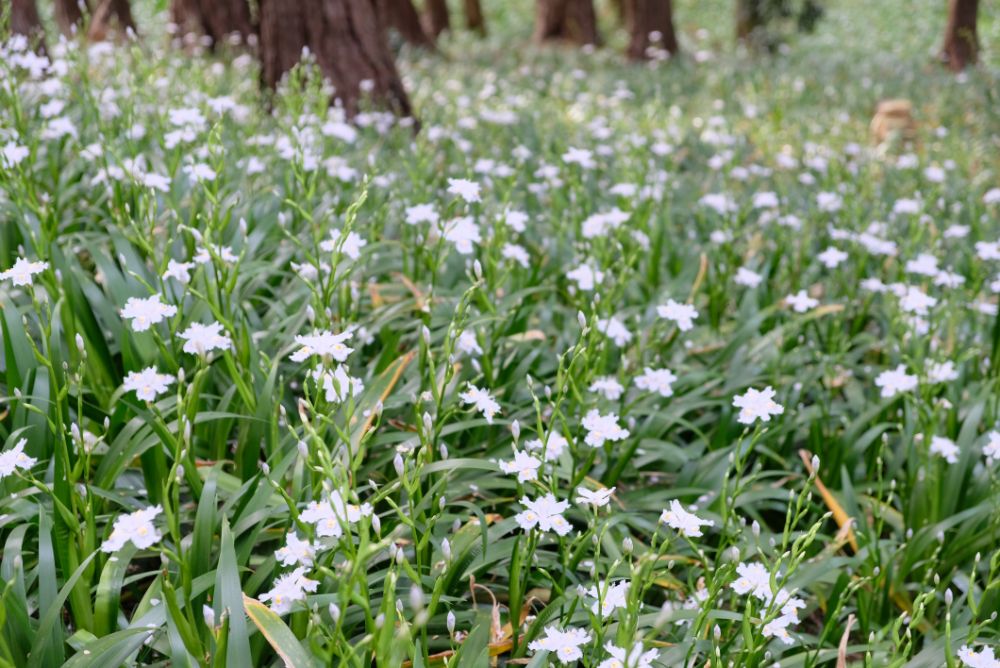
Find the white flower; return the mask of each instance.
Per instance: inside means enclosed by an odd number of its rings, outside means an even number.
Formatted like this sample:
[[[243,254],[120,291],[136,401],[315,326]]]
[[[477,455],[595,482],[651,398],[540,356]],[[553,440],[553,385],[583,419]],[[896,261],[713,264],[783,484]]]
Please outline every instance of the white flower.
[[[770,574],[762,564],[756,563],[740,563],[737,567],[738,578],[731,584],[731,588],[739,595],[751,594],[762,600],[770,600],[771,596]]]
[[[146,331],[152,326],[177,313],[177,307],[173,305],[163,304],[159,295],[154,295],[147,298],[140,298],[130,297],[121,311],[122,317],[131,320],[132,329],[137,332]]]
[[[744,267],[740,267],[737,271],[733,281],[739,285],[753,288],[757,287],[762,282],[763,278],[761,275]]]
[[[502,472],[509,474],[516,474],[519,482],[526,482],[537,479],[537,472],[541,465],[541,461],[523,451],[514,451],[514,458],[511,462],[500,461],[499,466]]]
[[[620,427],[618,423],[618,415],[613,413],[602,415],[595,409],[591,409],[582,420],[582,425],[588,432],[584,442],[590,446],[596,448],[603,446],[606,441],[616,442],[629,437],[629,431]]]
[[[819,305],[819,301],[809,296],[805,290],[800,290],[798,293],[786,296],[785,301],[796,313],[804,313]]]
[[[960,451],[956,443],[950,439],[938,436],[933,436],[931,440],[930,451],[932,454],[936,454],[944,458],[950,464],[957,463]]]
[[[604,507],[609,503],[612,496],[615,491],[616,487],[607,488],[603,488],[593,491],[581,486],[576,489],[578,495],[574,502],[580,505],[590,505],[596,508]]]
[[[299,537],[297,532],[291,532],[286,535],[286,545],[275,552],[275,559],[284,566],[292,566],[300,564],[307,567],[312,566],[316,551],[320,547],[317,543],[312,543]]]
[[[714,526],[714,521],[710,520],[705,520],[692,513],[689,512],[675,499],[671,501],[670,508],[663,511],[660,517],[660,522],[665,523],[683,536],[692,537],[699,537],[703,535],[701,528],[703,526]]]
[[[1000,668],[1000,661],[995,656],[993,648],[987,646],[983,646],[978,653],[968,646],[963,645],[958,652],[958,657],[964,665],[973,668]],[[1000,191],[1000,189],[995,190]]]
[[[457,339],[456,346],[461,353],[468,355],[482,355],[483,351],[478,342],[474,331],[466,330],[461,333]]]
[[[356,377],[350,376],[344,365],[339,365],[332,371],[321,367],[313,370],[310,374],[314,380],[325,392],[325,398],[327,402],[341,403],[346,401],[351,397],[358,397],[364,391],[364,384],[362,380]]]
[[[983,448],[983,454],[986,456],[988,463],[992,464],[996,461],[1000,460],[1000,432],[994,431],[987,432],[988,443]]]
[[[527,508],[515,516],[515,521],[523,530],[528,531],[536,527],[542,531],[552,531],[561,536],[566,536],[573,528],[561,514],[569,507],[568,501],[557,501],[553,494],[549,493],[533,501],[524,495],[519,502]]]
[[[372,507],[366,503],[360,506],[346,503],[339,490],[334,490],[327,498],[321,501],[311,501],[300,515],[300,519],[304,522],[315,525],[317,536],[338,538],[343,535],[345,527],[359,522],[361,518],[372,514]]]
[[[635,379],[635,385],[640,389],[657,393],[664,397],[669,397],[673,395],[672,384],[678,379],[669,369],[652,369],[645,366],[644,373]]]
[[[911,286],[907,286],[905,293],[900,296],[900,306],[905,312],[912,313],[916,315],[926,315],[929,309],[937,304],[937,299],[926,294],[918,288]]]
[[[194,354],[203,354],[216,349],[223,350],[232,348],[232,341],[228,336],[222,333],[222,325],[216,322],[208,324],[192,323],[180,336],[185,342],[182,351]]]
[[[168,388],[175,380],[174,376],[167,374],[160,374],[155,366],[150,366],[139,372],[130,371],[124,379],[123,386],[126,391],[135,391],[138,399],[145,401],[154,401],[158,395],[166,392]]]
[[[817,205],[820,211],[827,212],[836,212],[842,207],[843,201],[842,197],[839,194],[831,192],[819,192],[816,197]]]
[[[607,319],[599,319],[596,326],[598,330],[613,340],[618,347],[625,347],[631,340],[633,335],[625,326],[624,324],[615,317]]]
[[[791,645],[795,642],[789,633],[788,627],[798,622],[797,618],[781,615],[764,625],[762,631],[766,638],[777,637],[784,645]]]
[[[119,516],[115,521],[111,535],[102,543],[101,550],[108,553],[117,551],[123,548],[127,542],[131,541],[136,548],[143,549],[148,548],[160,541],[162,536],[153,524],[153,520],[163,511],[161,505],[156,505],[139,510],[127,515]]]
[[[504,258],[511,260],[522,266],[524,268],[528,268],[530,265],[530,256],[526,250],[522,246],[515,244],[508,243],[503,246],[501,253]]]
[[[959,375],[952,360],[948,360],[943,362],[932,362],[928,367],[927,373],[928,379],[931,383],[940,383],[953,381],[958,379]]]
[[[666,304],[657,307],[657,313],[660,317],[675,322],[680,331],[687,331],[693,328],[693,320],[698,317],[698,312],[692,305],[675,302],[673,299],[668,299]]]
[[[299,567],[293,571],[278,577],[274,582],[272,589],[258,597],[261,602],[270,602],[269,608],[277,614],[281,615],[292,611],[295,601],[306,602],[306,592],[315,592],[320,582],[305,577],[306,567]]]
[[[992,188],[986,192],[983,197],[983,202],[988,205],[1000,203],[1000,188]]]
[[[17,144],[12,141],[0,148],[0,165],[11,168],[21,163],[30,153],[28,148]]]
[[[557,432],[549,432],[546,443],[539,439],[534,439],[525,443],[525,449],[532,452],[540,452],[544,451],[543,461],[549,462],[557,460],[568,445],[568,440],[563,436]]]
[[[24,453],[24,448],[27,443],[27,439],[22,438],[9,450],[0,453],[0,480],[12,474],[16,469],[29,469],[37,463],[37,459],[29,456]]]
[[[917,388],[918,384],[918,380],[916,376],[907,374],[905,365],[899,365],[894,369],[881,372],[875,380],[875,385],[881,388],[881,398],[890,398],[901,392],[908,392]]]
[[[449,185],[447,191],[451,194],[456,195],[468,203],[477,202],[481,201],[479,184],[467,179],[454,179],[448,178]]]
[[[190,272],[196,265],[190,262],[179,262],[172,259],[169,260],[167,269],[162,276],[164,280],[172,278],[185,285],[190,282]]]
[[[603,282],[604,278],[603,272],[595,269],[589,264],[585,263],[566,273],[566,277],[570,280],[575,281],[579,290],[586,291],[592,291],[596,284]]]
[[[471,217],[460,217],[452,220],[445,224],[444,233],[444,238],[455,245],[457,252],[463,255],[468,255],[472,253],[474,249],[474,244],[479,244],[481,241],[481,234],[478,226]]]
[[[752,388],[748,388],[746,394],[733,397],[733,406],[741,409],[738,418],[738,422],[749,425],[758,419],[764,422],[769,422],[772,415],[778,415],[783,414],[784,408],[773,400],[776,393],[772,387],[768,386],[762,392]]]
[[[834,247],[828,247],[823,252],[816,256],[819,261],[825,266],[830,269],[836,268],[841,263],[848,258],[848,254]]]
[[[548,651],[554,653],[560,663],[567,664],[576,662],[584,656],[580,647],[590,642],[590,635],[583,629],[571,628],[565,631],[560,630],[554,626],[550,626],[545,629],[546,636],[529,644],[529,649],[536,651]]]
[[[598,378],[589,386],[589,391],[602,394],[605,398],[611,401],[616,401],[620,398],[624,391],[624,387],[613,377],[607,376]]]
[[[313,356],[319,356],[325,360],[332,359],[338,362],[344,362],[353,349],[344,345],[344,341],[350,339],[353,333],[351,330],[339,333],[323,330],[307,335],[297,335],[294,341],[302,347],[291,355],[290,359],[295,362],[302,362]]]
[[[439,220],[439,216],[432,204],[419,204],[407,208],[405,222],[410,225],[416,225],[422,222],[428,222],[435,225]]]
[[[362,248],[367,245],[367,241],[358,234],[352,231],[347,233],[345,238],[343,231],[335,230],[331,232],[331,238],[320,243],[321,250],[331,253],[339,249],[343,255],[353,260],[359,259]]]
[[[595,615],[598,614],[605,618],[614,613],[617,609],[626,607],[629,587],[630,583],[627,581],[621,581],[614,584],[605,584],[599,592],[597,586],[592,587],[587,590],[587,595],[594,600],[591,606],[591,610]]]
[[[11,269],[0,272],[0,280],[11,280],[14,286],[25,286],[33,284],[33,277],[47,269],[50,265],[46,262],[33,262],[23,258],[18,258],[15,262]]]
[[[605,650],[612,656],[600,663],[596,668],[652,668],[653,663],[659,656],[659,650],[655,649],[644,651],[643,643],[639,641],[627,650],[609,643],[605,644]]]
[[[472,404],[476,410],[482,412],[488,424],[492,424],[494,416],[501,411],[501,407],[491,395],[488,390],[478,388],[470,383],[467,391],[459,395],[465,404]]]
[[[199,182],[204,181],[211,181],[215,179],[217,175],[215,171],[208,165],[201,163],[194,163],[196,164],[186,165],[183,170],[191,179]]]

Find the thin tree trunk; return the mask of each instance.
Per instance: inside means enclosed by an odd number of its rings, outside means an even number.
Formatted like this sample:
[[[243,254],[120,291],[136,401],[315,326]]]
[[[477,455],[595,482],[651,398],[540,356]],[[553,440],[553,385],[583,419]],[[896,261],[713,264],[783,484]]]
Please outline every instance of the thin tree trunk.
[[[83,13],[80,5],[77,0],[55,0],[53,9],[55,21],[61,33],[68,37],[74,35],[76,31],[82,23]]]
[[[467,28],[477,32],[481,35],[485,36],[487,31],[484,17],[479,0],[463,0],[464,10]]]
[[[130,31],[135,32],[136,26],[131,11],[129,0],[102,0],[92,15],[88,37],[94,41],[103,41],[107,36],[112,18],[117,22],[119,30],[123,33]]]
[[[437,38],[441,33],[450,29],[450,20],[447,0],[427,0],[426,5],[426,17],[427,31],[432,37]]]
[[[37,39],[37,47],[44,52],[44,32],[38,12],[35,0],[12,0],[10,14],[10,28],[13,34],[26,36],[34,47]]]
[[[649,58],[648,51],[651,46],[659,48],[672,55],[676,54],[679,49],[673,22],[671,0],[626,0],[626,15],[630,38],[627,53],[628,58],[634,60],[645,60]]]
[[[260,52],[263,84],[274,89],[285,73],[299,62],[303,47],[308,47],[324,75],[335,87],[334,97],[341,103],[349,116],[358,113],[363,95],[368,94],[374,100],[385,104],[402,116],[411,116],[410,103],[397,71],[374,0],[303,0],[294,3],[287,0],[260,0]]]
[[[407,43],[427,48],[433,48],[434,40],[424,29],[421,23],[420,16],[413,4],[412,0],[379,0],[378,6],[381,18],[387,27],[395,30]]]
[[[962,70],[969,65],[977,62],[979,46],[977,31],[978,0],[950,0],[949,9],[949,15],[942,52],[942,59],[950,69],[957,72]]]
[[[580,45],[599,45],[599,36],[597,30],[596,17],[592,0],[536,0],[536,14],[534,38],[536,42],[563,40]]]

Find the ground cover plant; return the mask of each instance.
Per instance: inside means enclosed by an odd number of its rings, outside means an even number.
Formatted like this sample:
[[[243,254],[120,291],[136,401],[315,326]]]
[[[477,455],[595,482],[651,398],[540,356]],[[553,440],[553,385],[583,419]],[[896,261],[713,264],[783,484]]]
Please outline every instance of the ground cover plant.
[[[1000,160],[997,68],[991,52],[958,78],[929,61],[944,9],[926,1],[891,7],[845,0],[825,4],[821,26],[756,59],[721,42],[723,3],[677,3],[682,58],[630,66],[616,50],[511,48],[527,39],[529,5],[496,7],[488,39],[454,34],[437,53],[403,49],[397,60],[421,126],[371,107],[348,122],[306,60],[274,97],[260,94],[255,58],[238,49],[192,54],[156,31],[157,7],[136,6],[143,39],[118,44],[63,40],[39,55],[13,36],[0,53],[0,666],[344,666],[997,666],[1000,598]],[[914,137],[871,142],[869,121],[884,98],[914,102]],[[1000,43],[1000,24],[984,18],[983,43]]]

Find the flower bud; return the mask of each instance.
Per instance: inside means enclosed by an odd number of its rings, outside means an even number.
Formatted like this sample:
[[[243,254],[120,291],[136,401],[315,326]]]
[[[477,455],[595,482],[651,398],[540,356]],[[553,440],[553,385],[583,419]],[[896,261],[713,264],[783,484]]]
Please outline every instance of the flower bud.
[[[397,453],[393,460],[393,465],[396,472],[399,477],[403,477],[405,470],[405,466],[404,461],[400,453]]]
[[[452,557],[452,552],[450,543],[447,538],[444,538],[441,545],[442,553],[446,561],[451,561]]]
[[[449,635],[453,636],[455,631],[456,619],[453,611],[449,611],[446,617],[446,623]]]
[[[341,612],[339,607],[335,602],[331,602],[328,607],[328,611],[334,625],[338,623],[340,616]]]

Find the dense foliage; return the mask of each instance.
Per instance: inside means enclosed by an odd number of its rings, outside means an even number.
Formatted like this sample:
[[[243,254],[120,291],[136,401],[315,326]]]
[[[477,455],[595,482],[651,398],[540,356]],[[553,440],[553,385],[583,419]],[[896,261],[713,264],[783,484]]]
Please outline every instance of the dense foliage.
[[[404,51],[399,58],[423,128],[372,110],[347,123],[305,64],[274,99],[261,100],[252,55],[192,54],[146,27],[143,40],[124,45],[64,42],[37,56],[18,38],[5,42],[0,60],[0,666],[227,665],[484,665],[683,666],[994,666],[1000,603],[1000,276],[1000,167],[997,69],[990,62],[956,79],[928,61],[942,9],[924,1],[886,13],[879,3],[831,3],[819,29],[756,61],[718,47],[720,3],[677,7],[685,55],[681,61],[627,66],[613,50],[521,49],[529,9],[516,2],[498,13],[490,41],[449,37],[438,55]],[[893,134],[877,147],[869,139],[871,112],[887,96],[914,101],[913,141]]]

